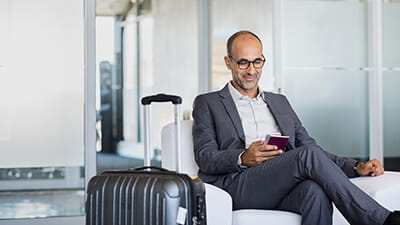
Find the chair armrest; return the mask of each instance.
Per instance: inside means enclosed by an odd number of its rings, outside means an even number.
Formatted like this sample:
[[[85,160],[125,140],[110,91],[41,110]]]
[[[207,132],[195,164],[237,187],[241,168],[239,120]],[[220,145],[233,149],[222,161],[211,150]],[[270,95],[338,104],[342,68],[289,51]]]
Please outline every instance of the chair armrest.
[[[385,171],[383,175],[375,177],[362,177],[354,178],[350,179],[352,182],[387,209],[391,210],[400,209],[400,172]],[[349,224],[337,209],[335,206],[333,216],[333,224],[336,225],[349,225]]]
[[[228,193],[221,189],[213,185],[205,183],[205,191],[207,219],[207,225],[232,225],[232,201],[231,197]]]
[[[396,210],[400,209],[400,172],[386,171],[383,175],[375,177],[364,177],[352,178],[351,181],[355,184],[361,189],[381,204],[390,210]]]

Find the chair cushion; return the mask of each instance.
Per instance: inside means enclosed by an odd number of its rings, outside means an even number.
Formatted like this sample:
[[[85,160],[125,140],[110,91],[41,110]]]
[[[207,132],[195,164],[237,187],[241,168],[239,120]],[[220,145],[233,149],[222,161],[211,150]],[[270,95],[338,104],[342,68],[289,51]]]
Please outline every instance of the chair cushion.
[[[233,221],[232,225],[275,225],[279,224],[290,225],[301,225],[301,216],[298,214],[284,211],[272,210],[264,210],[246,209],[241,210],[237,210],[233,212]]]
[[[400,210],[400,172],[386,171],[383,175],[376,177],[364,177],[354,178],[350,180],[354,183],[381,204],[390,210]]]

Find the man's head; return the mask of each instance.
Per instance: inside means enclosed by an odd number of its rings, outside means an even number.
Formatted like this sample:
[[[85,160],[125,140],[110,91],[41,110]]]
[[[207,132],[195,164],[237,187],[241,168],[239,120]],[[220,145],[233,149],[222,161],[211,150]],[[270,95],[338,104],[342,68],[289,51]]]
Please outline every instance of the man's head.
[[[231,70],[233,83],[236,89],[244,95],[251,97],[255,97],[258,92],[258,82],[261,76],[262,71],[262,67],[265,61],[264,57],[262,53],[262,44],[259,38],[253,33],[249,31],[239,31],[234,34],[228,39],[227,46],[227,51],[228,55],[224,57],[225,63],[227,68]]]

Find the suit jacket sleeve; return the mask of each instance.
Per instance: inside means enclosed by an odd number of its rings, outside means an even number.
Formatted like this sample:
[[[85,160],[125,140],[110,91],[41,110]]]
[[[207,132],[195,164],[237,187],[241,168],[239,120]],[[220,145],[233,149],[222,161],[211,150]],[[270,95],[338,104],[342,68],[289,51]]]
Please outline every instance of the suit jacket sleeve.
[[[219,149],[221,148],[217,139],[218,134],[216,133],[217,125],[215,120],[218,120],[218,125],[224,122],[215,117],[221,117],[221,110],[215,110],[216,107],[211,108],[211,103],[207,101],[207,96],[200,95],[195,99],[193,107],[193,117],[194,121],[193,126],[193,138],[195,158],[201,172],[212,175],[232,173],[242,171],[238,165],[238,156],[245,150],[244,148],[232,149]],[[219,116],[214,114],[219,113]]]
[[[285,96],[285,101],[288,105],[290,110],[290,114],[292,114],[292,118],[294,118],[295,130],[295,147],[299,147],[305,145],[317,145],[316,141],[311,137],[309,136],[307,131],[303,126],[299,118],[296,114],[286,98]],[[357,160],[345,157],[341,157],[328,152],[324,150],[319,145],[319,147],[328,157],[334,161],[337,166],[339,166],[348,177],[354,177],[358,176],[355,171],[354,167],[357,162]]]

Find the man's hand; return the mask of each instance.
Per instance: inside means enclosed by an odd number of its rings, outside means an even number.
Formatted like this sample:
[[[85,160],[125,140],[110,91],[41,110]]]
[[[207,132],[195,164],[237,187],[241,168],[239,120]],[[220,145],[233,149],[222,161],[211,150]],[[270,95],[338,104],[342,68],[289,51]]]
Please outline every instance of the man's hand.
[[[257,141],[252,143],[249,147],[241,156],[241,162],[242,166],[246,166],[251,167],[261,164],[267,160],[283,154],[283,150],[278,150],[276,146],[274,145],[267,145],[261,140],[262,141]]]
[[[378,176],[383,174],[384,173],[384,169],[380,161],[376,159],[372,159],[372,160],[362,163],[358,163],[356,168],[357,172],[360,176]]]

